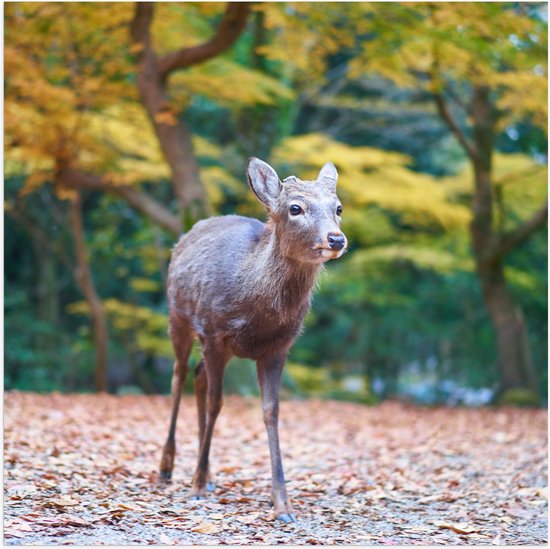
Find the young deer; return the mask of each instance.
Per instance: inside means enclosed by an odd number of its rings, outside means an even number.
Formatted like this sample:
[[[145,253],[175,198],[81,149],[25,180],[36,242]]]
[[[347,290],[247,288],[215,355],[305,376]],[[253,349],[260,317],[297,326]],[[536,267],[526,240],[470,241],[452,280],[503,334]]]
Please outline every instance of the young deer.
[[[203,358],[197,366],[195,384],[198,412],[200,450],[198,463],[192,484],[192,498],[200,498],[210,489],[209,454],[214,425],[222,405],[222,386],[226,363],[234,355],[255,360],[262,396],[263,415],[268,437],[272,471],[272,498],[276,517],[287,523],[295,520],[286,492],[278,435],[279,394],[282,370],[288,351],[301,329],[303,320],[309,308],[312,290],[323,262],[342,256],[348,243],[340,228],[342,207],[336,194],[337,172],[332,163],[327,163],[321,170],[316,181],[303,181],[292,175],[281,182],[273,168],[257,158],[250,158],[247,167],[247,176],[250,187],[270,214],[267,225],[255,219],[233,215],[223,216],[200,221],[180,239],[173,251],[167,282],[170,332],[176,357],[172,383],[173,406],[168,437],[163,450],[160,468],[161,479],[170,479],[174,465],[176,424],[182,388],[188,368],[187,361],[194,338],[200,338]]]

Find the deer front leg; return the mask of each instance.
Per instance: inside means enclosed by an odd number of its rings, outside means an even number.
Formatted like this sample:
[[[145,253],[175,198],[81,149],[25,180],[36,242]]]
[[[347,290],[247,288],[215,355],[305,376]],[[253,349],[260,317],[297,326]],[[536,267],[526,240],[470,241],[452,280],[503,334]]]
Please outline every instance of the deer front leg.
[[[267,433],[270,453],[272,474],[272,499],[274,507],[274,513],[276,518],[287,523],[296,521],[287,497],[280,449],[278,429],[279,396],[282,372],[286,356],[286,354],[257,361],[258,376],[262,394],[262,404],[264,421]]]

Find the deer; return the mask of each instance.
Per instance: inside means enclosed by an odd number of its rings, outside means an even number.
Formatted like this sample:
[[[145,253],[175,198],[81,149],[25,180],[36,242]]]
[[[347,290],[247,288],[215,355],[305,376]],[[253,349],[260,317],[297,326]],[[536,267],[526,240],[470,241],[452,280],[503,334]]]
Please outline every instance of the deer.
[[[191,499],[202,499],[214,486],[210,475],[209,456],[214,426],[222,407],[224,373],[227,362],[233,356],[255,360],[261,395],[263,418],[267,433],[272,475],[271,496],[275,518],[286,523],[297,521],[287,495],[278,433],[279,397],[283,369],[288,352],[301,331],[304,318],[309,309],[317,277],[327,261],[341,257],[347,247],[347,240],[341,229],[342,205],[336,194],[338,172],[331,162],[325,163],[314,182],[290,176],[281,181],[273,167],[254,156],[248,160],[246,173],[249,186],[268,214],[267,224],[253,218],[234,215],[213,217],[199,221],[181,237],[173,249],[167,276],[167,297],[169,313],[169,332],[176,357],[172,380],[172,410],[168,434],[162,453],[159,476],[162,481],[170,481],[174,467],[176,426],[182,390],[188,370],[188,358],[195,338],[201,342],[201,359],[195,368],[195,390],[198,415],[199,453],[190,494]]]

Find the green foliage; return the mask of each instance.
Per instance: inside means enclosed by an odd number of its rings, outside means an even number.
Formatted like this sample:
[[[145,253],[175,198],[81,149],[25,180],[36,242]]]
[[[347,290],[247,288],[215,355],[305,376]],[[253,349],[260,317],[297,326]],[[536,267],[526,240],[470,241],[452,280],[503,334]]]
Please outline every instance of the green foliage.
[[[193,145],[210,202],[216,212],[266,217],[245,183],[244,168],[248,156],[261,156],[276,166],[282,179],[291,174],[313,179],[328,159],[336,164],[350,250],[342,260],[328,264],[303,334],[292,350],[282,383],[286,392],[369,402],[421,382],[436,394],[449,379],[463,387],[494,387],[498,381],[494,335],[486,314],[472,261],[468,231],[471,218],[472,174],[462,149],[443,127],[430,97],[444,85],[453,91],[453,110],[465,126],[467,119],[460,107],[475,82],[490,86],[500,113],[494,168],[495,217],[502,232],[512,230],[538,210],[547,194],[546,139],[546,24],[541,4],[441,3],[265,3],[252,6],[255,19],[232,49],[215,59],[171,76],[169,90],[174,109],[166,112],[168,124],[179,110],[193,132]],[[6,5],[5,312],[5,385],[7,389],[86,390],[93,385],[93,348],[88,311],[73,279],[72,241],[67,226],[66,190],[51,188],[57,158],[70,154],[81,168],[109,178],[112,183],[145,188],[158,202],[170,207],[169,171],[147,117],[139,105],[127,25],[132,15],[131,4],[115,3],[100,9],[91,4],[22,3]],[[85,229],[93,276],[108,319],[111,386],[121,391],[168,392],[174,354],[167,333],[165,282],[173,238],[136,212],[127,202],[111,195],[91,193],[84,196]],[[506,276],[525,313],[542,394],[547,386],[547,233],[541,231],[506,258]],[[216,3],[157,4],[153,33],[159,53],[208,40],[225,7]],[[226,369],[225,390],[245,395],[258,395],[255,366],[249,361],[235,359]],[[507,395],[507,403],[531,402],[525,395]],[[189,360],[193,367],[201,357],[197,345]],[[185,390],[193,390],[193,375],[189,376]]]
[[[497,403],[502,406],[508,406],[535,407],[540,405],[540,398],[538,394],[531,390],[519,388],[510,389],[498,397]]]
[[[37,318],[33,311],[33,304],[28,302],[28,298],[23,291],[19,290],[5,296],[4,305],[5,309],[6,343],[4,356],[5,366],[4,387],[8,390],[12,389],[43,392],[80,389],[91,386],[93,382],[93,368],[91,363],[81,355],[91,353],[90,347],[79,352],[79,346],[71,335],[57,326],[49,324]]]

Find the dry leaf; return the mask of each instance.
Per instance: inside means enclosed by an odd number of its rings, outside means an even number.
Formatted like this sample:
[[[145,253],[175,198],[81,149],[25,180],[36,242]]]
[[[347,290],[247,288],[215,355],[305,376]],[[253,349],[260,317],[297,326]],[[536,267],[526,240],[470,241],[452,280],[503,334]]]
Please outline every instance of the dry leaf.
[[[62,544],[67,534],[85,546],[98,538],[91,524],[111,524],[122,529],[126,543],[198,544],[203,537],[212,543],[290,545],[318,542],[325,544],[419,544],[464,542],[507,545],[544,544],[546,532],[545,499],[546,460],[547,414],[545,410],[442,409],[430,410],[388,402],[374,408],[333,401],[281,401],[282,435],[287,454],[285,458],[289,495],[296,507],[298,522],[307,524],[307,531],[269,519],[270,464],[259,399],[228,396],[215,438],[221,460],[213,473],[221,476],[217,492],[198,503],[182,502],[191,480],[183,464],[176,464],[172,484],[159,484],[156,469],[169,408],[169,399],[159,396],[64,395],[9,392],[5,394],[5,488],[6,496],[4,534],[12,544],[30,545],[45,535],[54,544]],[[188,429],[182,421],[178,439],[183,462],[196,459],[196,427]],[[492,432],[508,431],[515,442],[504,449],[491,440]],[[195,410],[195,400],[184,394],[181,409]],[[143,524],[155,530],[154,538],[144,539]],[[448,502],[455,500],[454,515],[438,515],[439,510],[452,512]],[[125,410],[122,429],[120,411]]]
[[[220,526],[210,523],[206,521],[203,521],[197,526],[192,529],[192,531],[205,534],[214,534],[219,532],[220,530]]]
[[[470,534],[474,533],[479,532],[479,528],[469,525],[465,523],[449,523],[437,521],[433,521],[435,525],[442,529],[448,529],[453,531],[459,534]]]
[[[69,525],[80,526],[90,526],[93,524],[87,520],[80,517],[70,516],[68,516],[65,522],[65,524]]]
[[[79,505],[81,502],[78,500],[73,499],[68,497],[61,497],[59,498],[55,498],[47,501],[46,504],[62,507],[73,506]]]
[[[235,517],[237,521],[238,521],[244,524],[251,524],[255,522],[260,515],[260,513],[254,512],[255,513],[250,513],[246,515],[243,515]]]
[[[117,507],[124,510],[135,511],[143,511],[142,507],[135,504],[119,503],[118,502]]]

